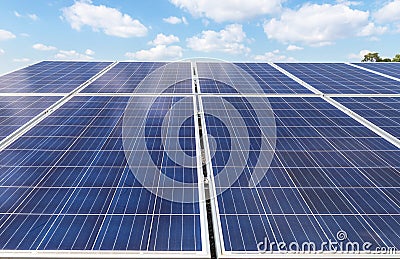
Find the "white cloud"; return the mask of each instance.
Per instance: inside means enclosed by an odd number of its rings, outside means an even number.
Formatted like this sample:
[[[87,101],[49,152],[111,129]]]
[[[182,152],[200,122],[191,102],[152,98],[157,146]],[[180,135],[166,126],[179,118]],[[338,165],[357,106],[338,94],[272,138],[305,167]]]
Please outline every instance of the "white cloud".
[[[387,31],[387,27],[375,26],[375,24],[371,22],[370,23],[361,29],[357,34],[357,36],[367,36],[376,35],[380,35],[386,32]]]
[[[218,0],[220,1],[212,0],[170,0],[171,3],[178,7],[187,11],[196,17],[207,17],[217,22],[232,21],[240,21],[262,15],[274,13],[280,10],[281,4],[285,0],[234,0],[226,1]]]
[[[294,45],[289,45],[287,48],[288,51],[293,51],[302,50],[305,48]]]
[[[393,22],[400,21],[400,0],[395,0],[386,4],[373,15],[376,21],[380,23],[389,23]]]
[[[275,39],[282,42],[298,42],[313,46],[321,46],[333,44],[335,40],[348,37],[359,36],[372,36],[376,34],[380,34],[387,30],[385,27],[377,27],[369,21],[369,12],[351,9],[348,5],[340,4],[333,5],[327,4],[317,5],[319,4],[305,4],[298,10],[286,9],[281,15],[280,19],[274,18],[264,23],[264,30],[269,39]]]
[[[48,51],[57,50],[57,48],[53,46],[49,46],[39,43],[35,44],[31,47],[34,49],[42,51]]]
[[[28,58],[15,58],[14,57],[13,62],[22,63],[30,62],[30,59]]]
[[[132,53],[133,52],[128,52],[124,55],[130,59],[141,60],[145,60],[149,61],[158,60],[174,60],[182,58],[183,54],[182,52],[182,48],[179,46],[173,46],[159,45],[147,50],[142,50]]]
[[[294,58],[285,56],[285,55],[282,54],[281,55],[279,50],[275,50],[271,52],[267,52],[262,55],[257,55],[252,58],[256,61],[269,62],[294,62],[296,61]]]
[[[86,25],[90,27],[95,31],[102,31],[107,35],[125,38],[134,37],[141,37],[146,35],[148,30],[140,21],[131,18],[129,15],[121,13],[119,10],[101,5],[100,6],[92,5],[91,1],[79,1],[74,3],[72,6],[62,9],[63,16],[70,24],[73,29],[80,31],[82,27]]]
[[[368,50],[361,50],[359,53],[355,54],[353,53],[348,55],[348,59],[352,60],[356,60],[360,61],[365,57],[363,56],[369,53],[372,53],[372,51]]]
[[[59,51],[55,56],[56,59],[63,60],[91,60],[94,58],[90,56],[85,54],[78,53],[77,51],[73,50],[65,51],[67,50],[59,50]]]
[[[336,0],[337,3],[349,6],[357,6],[362,4],[362,2],[356,1],[340,0]]]
[[[27,17],[34,21],[36,21],[40,18],[35,14],[28,14]]]
[[[0,56],[6,53],[5,52],[3,49],[0,49]]]
[[[86,55],[93,56],[95,53],[93,50],[89,49],[88,48],[85,52]]]
[[[180,18],[175,16],[171,16],[167,18],[163,18],[163,21],[170,24],[180,24],[182,23],[187,25],[188,23],[186,18],[184,17]]]
[[[201,34],[187,39],[187,43],[188,47],[195,51],[208,52],[222,52],[234,54],[247,53],[251,50],[242,43],[247,39],[244,31],[241,24],[232,24],[226,26],[223,30],[219,31],[214,31],[210,30],[204,31]]]
[[[5,40],[13,39],[17,37],[12,33],[8,31],[0,29],[0,41]]]
[[[35,14],[31,14],[23,15],[16,11],[14,11],[14,15],[19,18],[27,17],[28,18],[34,21],[40,20],[39,19],[39,17]]]
[[[180,42],[180,40],[177,36],[173,35],[168,35],[168,36],[161,33],[159,34],[158,34],[154,40],[149,42],[150,45],[155,45],[153,46],[162,45],[168,45],[173,43]]]

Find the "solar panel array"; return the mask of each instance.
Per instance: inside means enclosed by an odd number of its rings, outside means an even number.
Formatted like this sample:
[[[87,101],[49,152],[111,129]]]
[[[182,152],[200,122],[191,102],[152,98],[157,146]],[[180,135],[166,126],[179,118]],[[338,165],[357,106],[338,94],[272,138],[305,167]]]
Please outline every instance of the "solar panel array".
[[[370,244],[370,251],[386,248],[386,253],[400,249],[400,104],[400,64],[283,63],[279,64],[255,63],[232,64],[206,61],[166,63],[155,62],[63,62],[45,61],[0,77],[0,254],[15,257],[69,255],[83,257],[107,256],[192,258],[229,257],[235,258],[285,256],[291,243],[302,254],[301,246],[313,244],[330,257],[334,252],[327,242],[332,241],[343,245],[338,252],[358,253],[354,244]],[[343,251],[349,242],[353,251]]]

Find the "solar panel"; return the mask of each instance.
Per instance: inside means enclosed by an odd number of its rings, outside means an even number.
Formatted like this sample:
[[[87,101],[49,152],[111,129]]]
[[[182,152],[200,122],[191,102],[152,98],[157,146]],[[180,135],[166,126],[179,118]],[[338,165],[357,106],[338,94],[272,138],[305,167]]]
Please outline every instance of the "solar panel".
[[[323,93],[328,94],[396,94],[400,93],[400,82],[389,79],[351,66],[345,64],[335,63],[281,63],[277,65],[309,84]]]
[[[392,62],[394,63],[386,62],[365,62],[361,63],[354,63],[355,65],[363,67],[369,69],[391,76],[395,77],[399,79],[400,79],[400,63],[398,62]]]
[[[345,64],[278,64],[254,63],[234,64],[204,61],[171,63],[149,62],[92,62],[42,62],[0,77],[0,139],[8,137],[0,147],[0,251],[3,256],[147,257],[190,258],[259,258],[314,254],[330,256],[340,254],[358,255],[358,245],[370,244],[369,251],[381,248],[387,249],[383,256],[400,248],[400,194],[399,113],[398,94],[400,82]],[[14,138],[11,134],[17,130],[20,134]],[[31,120],[30,127],[20,128]],[[321,95],[313,87],[326,94]]]
[[[352,98],[348,97],[343,97],[339,98],[333,98],[353,111],[376,125],[391,134],[397,138],[400,138],[400,102],[399,98],[381,97],[356,97]]]
[[[142,186],[135,175],[145,174],[151,178],[150,163],[146,167],[140,163],[145,161],[144,157],[133,158],[139,165],[132,172],[127,161],[122,140],[123,117],[126,105],[130,101],[143,106],[152,98],[154,101],[151,114],[141,114],[146,120],[146,125],[133,125],[146,131],[143,141],[147,143],[154,167],[183,181],[192,181],[195,187],[192,193],[198,194],[197,173],[197,166],[185,168],[167,159],[167,143],[160,145],[163,120],[170,108],[183,98],[176,97],[125,97],[80,96],[72,99],[0,153],[1,174],[0,189],[0,250],[83,250],[87,251],[114,250],[143,252],[160,251],[167,254],[176,251],[202,254],[206,247],[202,242],[205,230],[201,226],[204,215],[200,215],[200,202],[176,203],[162,198],[160,193],[167,192],[166,187],[162,182],[157,183],[159,193],[154,194]],[[189,114],[182,137],[187,142],[195,143],[193,110],[177,110],[182,115]],[[196,158],[196,146],[186,144],[184,150]],[[192,97],[183,101],[193,108]],[[130,136],[137,141],[139,136]]]
[[[197,62],[197,66],[200,80],[201,92],[204,93],[246,93],[250,94],[255,93],[267,93],[271,94],[284,93],[282,94],[303,93],[308,94],[312,92],[274,68],[268,64],[264,63],[235,63],[237,64],[210,62]]]
[[[62,97],[52,96],[44,96],[40,97],[36,96],[0,96],[0,141],[9,135],[28,122],[36,116],[43,112],[52,105],[58,101]]]
[[[183,62],[169,63],[166,67],[166,63],[156,62],[121,62],[83,90],[84,93],[158,93],[157,85],[164,85],[170,83],[169,88],[164,91],[167,93],[192,93],[191,70],[190,62]],[[139,84],[142,82],[151,83],[147,81],[142,81],[148,76],[150,76],[150,80],[153,80],[153,87],[144,87]]]
[[[0,93],[68,93],[76,88],[104,69],[112,63],[110,62],[72,62],[50,61],[44,61],[0,77]]]
[[[371,242],[374,247],[387,245],[399,248],[400,240],[399,200],[395,196],[399,194],[399,161],[400,153],[397,148],[325,101],[317,97],[311,98],[280,98],[242,97],[202,97],[208,136],[217,148],[211,161],[215,182],[216,194],[221,193],[217,198],[220,240],[225,257],[260,253],[258,244],[267,245],[266,252],[279,252],[277,245],[281,242],[285,244],[313,242],[324,251],[329,249],[323,242],[337,239],[336,234],[345,231],[348,238],[344,241],[364,243]],[[269,167],[264,167],[264,176],[256,185],[252,180],[259,160],[270,151],[268,147],[260,148],[262,140],[271,143],[271,137],[262,132],[268,132],[268,125],[263,126],[260,122],[271,118],[256,116],[257,107],[265,105],[269,102],[275,115],[276,123],[276,146],[274,156]],[[228,189],[218,175],[229,169],[229,175],[237,178]],[[244,122],[243,128],[233,125],[230,118],[233,106]],[[236,151],[232,142],[246,143],[240,139],[246,130],[251,135],[250,142]],[[230,160],[236,160],[241,153],[246,164],[235,162],[231,165]],[[218,121],[213,115],[220,109]]]

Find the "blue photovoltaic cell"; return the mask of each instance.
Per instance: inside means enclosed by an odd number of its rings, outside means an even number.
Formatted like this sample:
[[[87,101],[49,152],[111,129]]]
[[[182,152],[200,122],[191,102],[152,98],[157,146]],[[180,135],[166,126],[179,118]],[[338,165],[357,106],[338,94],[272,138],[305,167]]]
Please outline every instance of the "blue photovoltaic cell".
[[[189,62],[168,63],[167,70],[164,71],[167,63],[155,62],[120,62],[114,67],[83,90],[82,92],[89,93],[132,93],[136,91],[143,93],[153,93],[151,88],[149,89],[142,89],[139,91],[136,89],[145,78],[155,71],[157,71],[157,75],[161,75],[161,78],[155,78],[159,80],[152,79],[152,83],[157,83],[162,84],[166,81],[175,79],[177,74],[182,75],[188,80],[185,82],[181,82],[178,84],[171,84],[166,93],[192,93],[191,71],[191,67]],[[145,85],[146,88],[151,86]],[[156,87],[154,84],[152,88]]]
[[[395,77],[399,79],[400,79],[400,62],[395,62],[391,63],[387,62],[365,62],[361,63],[355,63],[355,65],[370,69],[387,75]]]
[[[265,93],[284,93],[288,94],[297,93],[313,93],[303,86],[302,86],[282,73],[266,63],[237,63],[233,65],[224,63],[214,63],[198,62],[197,65],[200,81],[201,93],[255,93],[253,89],[260,89]],[[231,84],[228,83],[232,82],[236,82],[242,75],[236,70],[234,66],[238,69],[241,69],[241,73],[245,74],[254,79],[255,86],[250,90],[250,86],[242,87]],[[224,82],[213,80],[219,78],[225,78]]]
[[[231,148],[236,134],[247,130],[251,138],[248,146],[241,147],[247,163],[243,168],[229,168],[232,173],[237,170],[241,170],[241,174],[231,187],[218,196],[218,210],[225,252],[257,251],[257,244],[266,240],[268,244],[281,242],[301,244],[305,242],[314,242],[319,250],[323,242],[337,241],[337,233],[341,230],[348,232],[346,241],[361,243],[371,242],[373,249],[379,246],[400,248],[400,209],[399,205],[400,183],[400,151],[394,146],[328,103],[318,97],[310,98],[289,97],[285,98],[267,98],[275,115],[277,135],[275,154],[269,168],[265,168],[265,175],[256,187],[252,187],[249,180],[254,170],[254,166],[267,149],[260,150],[261,142],[264,136],[259,129],[260,121],[267,118],[257,117],[252,109],[257,104],[266,104],[267,99],[260,97],[202,97],[208,137],[216,148],[211,162],[215,178],[233,154]],[[230,103],[244,121],[244,128],[235,127],[233,135],[228,132],[230,114],[221,98]],[[221,115],[218,120],[209,113],[219,110]],[[215,185],[217,191],[226,186],[217,181]],[[272,250],[277,251],[276,245]]]
[[[5,75],[0,78],[0,93],[69,93],[107,67],[112,62],[73,62],[51,61],[44,61]]]
[[[281,94],[293,93],[302,94],[313,93],[306,88],[285,75],[268,64],[266,63],[239,63],[235,64],[251,75],[257,81],[264,91],[266,93],[283,93]]]
[[[281,63],[277,65],[309,84],[323,93],[328,94],[400,94],[400,82],[393,80],[341,63]]]
[[[400,139],[400,98],[378,97],[369,98],[363,97],[357,97],[353,98],[345,97],[341,97],[339,98],[334,98],[334,99],[364,118],[373,123],[387,132]]]
[[[176,203],[161,198],[148,191],[137,181],[129,167],[123,150],[122,137],[122,124],[125,107],[130,99],[126,97],[84,97],[73,98],[13,143],[0,153],[0,250],[116,250],[145,252],[158,251],[164,252],[173,251],[202,251],[199,203]],[[184,180],[189,178],[197,184],[197,167],[185,168],[177,164],[165,163],[168,155],[161,142],[160,130],[146,133],[146,142],[151,142],[151,147],[148,151],[162,172]],[[162,127],[167,111],[183,97],[158,97],[152,107],[152,113],[146,114],[148,124],[131,126],[143,127],[147,132]],[[193,111],[182,109],[181,114],[190,114],[185,125],[185,132],[178,141],[194,142],[194,130]],[[196,157],[195,145],[187,145],[182,149]],[[148,97],[132,97],[133,102],[146,104]],[[142,167],[142,174],[148,174],[146,167]]]
[[[16,130],[48,108],[60,99],[62,97],[45,97],[23,96],[0,96],[0,141],[6,137],[11,134]]]

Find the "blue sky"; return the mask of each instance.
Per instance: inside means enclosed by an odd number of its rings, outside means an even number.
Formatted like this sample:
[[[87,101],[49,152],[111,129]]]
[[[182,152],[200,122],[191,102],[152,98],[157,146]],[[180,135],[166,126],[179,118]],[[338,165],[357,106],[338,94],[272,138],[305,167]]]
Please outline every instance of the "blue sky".
[[[382,57],[391,57],[400,52],[400,0],[380,1],[350,1],[342,0],[320,1],[284,0],[158,0],[144,1],[124,0],[118,1],[96,0],[69,1],[51,0],[0,0],[0,74],[43,60],[176,60],[193,57],[209,57],[232,61],[270,61],[274,62],[297,61],[328,61],[359,61],[364,53],[370,51],[380,52]]]

